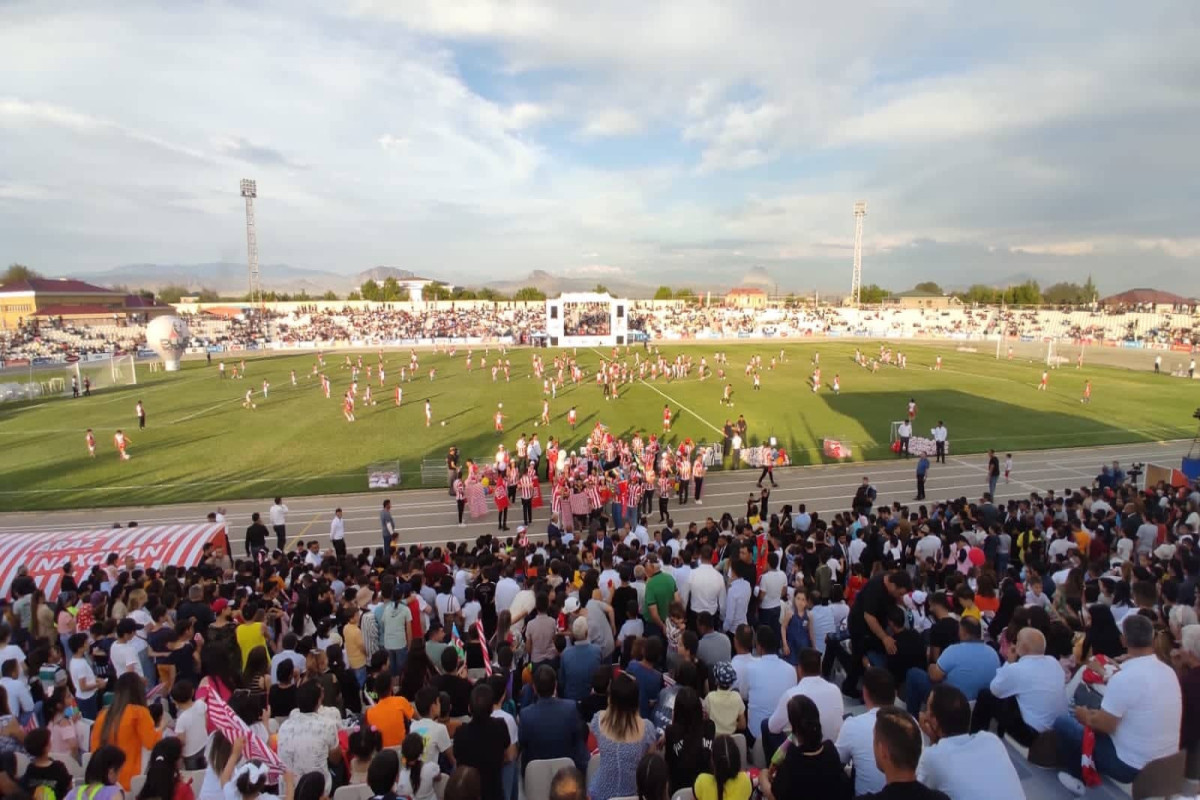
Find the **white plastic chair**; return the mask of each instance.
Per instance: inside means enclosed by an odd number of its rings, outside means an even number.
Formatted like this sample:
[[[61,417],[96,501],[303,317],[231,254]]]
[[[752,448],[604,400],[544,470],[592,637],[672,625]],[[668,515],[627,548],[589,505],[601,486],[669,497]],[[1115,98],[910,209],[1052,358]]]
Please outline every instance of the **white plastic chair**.
[[[574,761],[569,758],[556,758],[554,759],[542,759],[530,761],[526,766],[524,772],[524,794],[525,800],[549,800],[550,788],[553,779],[559,770],[568,767],[574,767]]]
[[[736,732],[732,737],[739,751],[741,761],[742,769],[745,770],[749,768],[750,764],[748,760],[747,743],[744,735]]]
[[[352,784],[340,787],[335,791],[332,800],[369,800],[374,795],[369,786],[365,784]]]
[[[82,785],[85,775],[85,768],[72,756],[68,754],[56,753],[50,753],[50,758],[61,762],[67,770],[77,785]]]
[[[695,800],[693,789],[689,788],[685,788],[680,790],[673,795],[672,800]]]

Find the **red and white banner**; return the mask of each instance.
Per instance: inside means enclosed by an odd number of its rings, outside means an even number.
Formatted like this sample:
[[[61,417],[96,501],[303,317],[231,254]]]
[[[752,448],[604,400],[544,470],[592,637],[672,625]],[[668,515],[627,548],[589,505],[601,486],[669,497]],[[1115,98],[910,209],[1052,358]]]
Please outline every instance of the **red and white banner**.
[[[187,568],[198,565],[206,543],[219,543],[228,548],[225,524],[204,522],[178,525],[151,525],[128,528],[107,528],[13,534],[0,536],[0,597],[7,597],[19,567],[25,566],[49,600],[57,596],[64,563],[70,562],[78,579],[83,579],[93,566],[103,565],[110,553],[116,553],[123,563],[126,556],[133,556],[139,567],[163,567],[171,565]]]

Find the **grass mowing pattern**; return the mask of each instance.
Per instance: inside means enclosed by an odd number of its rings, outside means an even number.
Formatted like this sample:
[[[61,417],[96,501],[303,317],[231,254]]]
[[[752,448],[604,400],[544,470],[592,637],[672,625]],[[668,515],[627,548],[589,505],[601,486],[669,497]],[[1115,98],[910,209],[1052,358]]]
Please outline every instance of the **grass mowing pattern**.
[[[394,406],[394,389],[409,352],[385,352],[387,388],[374,379],[375,407],[358,405],[353,425],[342,418],[340,398],[351,380],[341,352],[325,356],[333,392],[327,401],[311,371],[315,355],[248,358],[245,380],[218,379],[217,366],[187,361],[179,374],[139,372],[140,385],[114,388],[80,400],[65,398],[0,408],[0,511],[161,503],[365,491],[367,464],[399,459],[405,488],[419,487],[421,458],[441,458],[452,444],[466,457],[489,460],[501,441],[511,448],[520,432],[532,433],[541,413],[542,387],[531,375],[531,349],[511,349],[512,381],[492,383],[489,369],[499,352],[492,348],[488,370],[478,368],[483,348],[475,348],[473,373],[465,372],[465,347],[456,355],[421,353],[421,378],[404,383],[404,406]],[[851,441],[855,459],[886,458],[891,422],[903,418],[910,396],[919,403],[915,434],[924,436],[940,417],[949,429],[952,454],[1152,441],[1193,435],[1192,412],[1200,402],[1200,384],[1124,369],[1072,365],[1051,371],[1048,392],[1035,391],[1043,368],[1039,362],[999,360],[985,353],[959,353],[950,345],[906,346],[909,368],[882,367],[875,375],[853,364],[854,347],[877,354],[879,344],[871,341],[786,343],[782,340],[750,344],[662,345],[668,359],[681,352],[713,364],[716,350],[727,352],[735,407],[722,407],[720,380],[651,381],[624,386],[619,400],[605,401],[593,377],[576,387],[569,385],[551,405],[552,425],[535,429],[544,445],[551,434],[574,449],[599,420],[619,435],[660,431],[665,394],[676,417],[671,439],[712,440],[726,419],[745,414],[751,444],[774,435],[798,464],[820,463],[820,440],[829,435]],[[118,426],[131,438],[131,461],[119,462],[111,438]],[[752,355],[762,355],[761,390],[755,393],[743,367]],[[808,389],[813,355],[819,351],[824,386],[816,395]],[[578,360],[590,373],[599,363],[601,351],[579,350]],[[139,432],[133,408],[139,398],[147,405],[148,428]],[[88,459],[83,436],[88,427],[95,429],[98,455]],[[505,434],[491,430],[497,402],[504,403]],[[579,428],[573,433],[565,421],[569,406],[577,406]],[[432,399],[434,426],[424,427],[424,398]],[[246,388],[254,388],[256,411],[241,407]],[[1085,379],[1093,381],[1092,403],[1080,403]],[[782,347],[788,359],[771,371],[765,367]],[[379,360],[374,350],[363,353],[364,366]],[[840,396],[830,389],[835,372],[840,374]],[[541,350],[549,368],[558,350]],[[261,398],[262,379],[271,382],[269,398]],[[941,372],[929,369],[938,354],[944,359]],[[437,380],[428,381],[429,367],[437,367]],[[292,388],[289,374],[294,368],[299,386]]]

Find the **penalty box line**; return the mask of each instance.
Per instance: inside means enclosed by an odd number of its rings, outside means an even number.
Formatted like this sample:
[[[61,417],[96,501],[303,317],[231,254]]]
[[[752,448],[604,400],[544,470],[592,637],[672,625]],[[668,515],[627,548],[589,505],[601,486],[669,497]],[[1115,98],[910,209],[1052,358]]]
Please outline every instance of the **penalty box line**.
[[[675,404],[682,410],[690,414],[703,424],[721,436],[724,437],[724,431],[711,423],[702,417],[696,412],[656,387],[639,378],[637,382],[657,393],[671,403]],[[603,354],[595,348],[589,348],[604,361],[608,360]]]

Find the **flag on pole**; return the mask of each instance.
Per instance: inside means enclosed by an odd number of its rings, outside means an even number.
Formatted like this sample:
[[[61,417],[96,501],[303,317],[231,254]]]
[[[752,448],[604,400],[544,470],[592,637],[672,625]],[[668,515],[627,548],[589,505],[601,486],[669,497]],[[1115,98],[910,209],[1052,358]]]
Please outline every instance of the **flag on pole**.
[[[474,628],[477,633],[483,659],[485,672],[488,677],[492,676],[493,669],[489,652],[487,646],[485,632],[481,621],[477,619]]]
[[[267,768],[272,782],[280,781],[286,769],[277,754],[234,713],[230,706],[214,690],[205,697],[209,724],[231,741],[244,736],[245,742],[243,754],[247,760],[260,760]]]
[[[463,642],[461,638],[457,627],[457,623],[452,623],[451,639],[451,643],[457,652],[460,659],[465,663],[465,651]]]

